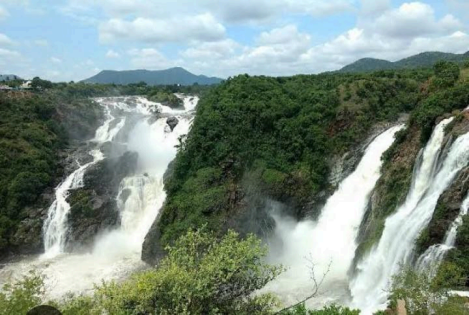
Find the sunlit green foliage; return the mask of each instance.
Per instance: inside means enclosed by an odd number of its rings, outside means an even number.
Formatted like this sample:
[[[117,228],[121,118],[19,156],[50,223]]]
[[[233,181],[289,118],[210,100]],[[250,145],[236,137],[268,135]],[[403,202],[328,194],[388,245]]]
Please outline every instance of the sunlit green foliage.
[[[286,311],[280,313],[280,315],[359,315],[361,311],[351,309],[347,307],[343,307],[334,305],[324,307],[324,309],[320,310],[308,310],[303,303],[290,310]]]
[[[468,310],[464,298],[457,297],[450,294],[449,289],[456,282],[461,281],[461,273],[452,267],[444,267],[437,277],[433,278],[429,273],[416,271],[411,268],[404,268],[400,273],[393,277],[390,300],[391,308],[395,308],[397,304],[397,300],[404,300],[408,313],[412,315],[427,315],[431,314],[446,315],[452,315],[467,314]]]
[[[435,78],[433,82],[437,87],[444,87],[453,86],[458,79],[460,74],[460,70],[458,64],[452,62],[444,61],[438,61],[434,66]]]
[[[26,314],[30,309],[40,304],[42,300],[44,292],[43,278],[32,272],[19,281],[9,284],[4,285],[0,293],[0,315]]]
[[[420,71],[386,71],[370,74],[328,74],[274,78],[270,77],[241,75],[227,80],[211,91],[201,99],[191,131],[184,146],[179,151],[175,164],[174,174],[166,186],[168,197],[159,225],[165,242],[172,240],[179,235],[174,231],[181,231],[205,222],[219,230],[224,219],[231,214],[233,198],[225,198],[224,206],[218,212],[203,212],[192,209],[192,200],[206,192],[196,186],[190,187],[199,170],[210,168],[220,173],[219,179],[209,187],[230,187],[229,196],[241,196],[239,184],[246,173],[257,172],[255,187],[263,187],[267,195],[278,200],[293,200],[299,204],[304,204],[318,192],[328,188],[328,180],[330,160],[335,154],[342,154],[363,141],[371,126],[380,121],[392,121],[398,118],[400,113],[413,110],[420,101],[420,85],[431,76],[428,70]],[[213,208],[209,202],[206,207]],[[220,212],[226,213],[219,217]]]
[[[241,240],[237,233],[230,231],[220,239],[209,233],[202,231],[190,231],[178,240],[173,247],[168,248],[168,256],[161,261],[157,267],[135,274],[127,281],[104,283],[96,287],[93,296],[70,296],[63,301],[48,302],[62,311],[64,315],[89,314],[258,314],[271,314],[278,303],[276,298],[269,294],[255,293],[282,271],[282,267],[265,264],[264,259],[267,249],[260,240],[251,235]],[[5,294],[0,294],[0,314],[25,314],[28,309],[42,302],[43,286],[42,277],[34,276],[7,287]]]

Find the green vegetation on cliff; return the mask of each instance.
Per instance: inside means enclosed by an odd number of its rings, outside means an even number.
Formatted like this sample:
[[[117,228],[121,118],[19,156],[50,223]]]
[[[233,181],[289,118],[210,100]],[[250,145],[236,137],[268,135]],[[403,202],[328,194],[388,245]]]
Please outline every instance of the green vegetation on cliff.
[[[411,184],[412,172],[417,156],[420,150],[428,140],[438,119],[466,108],[469,104],[469,85],[464,75],[460,76],[460,68],[452,62],[441,61],[434,66],[434,75],[421,88],[421,99],[417,106],[411,113],[409,126],[398,134],[396,141],[390,149],[385,153],[382,174],[375,188],[374,199],[372,197],[371,208],[364,221],[361,228],[360,242],[355,259],[359,259],[380,239],[384,226],[385,219],[397,209],[404,201]],[[428,231],[424,231],[418,242],[422,252],[425,248],[428,243]],[[457,121],[463,124],[467,124],[462,115],[458,115]],[[441,225],[441,222],[434,222],[433,225]],[[440,213],[437,208],[436,215]]]
[[[367,137],[370,128],[377,123],[396,120],[400,113],[413,110],[422,99],[421,87],[431,75],[431,71],[380,72],[372,74],[355,75],[341,74],[303,75],[285,78],[257,77],[242,75],[229,79],[202,98],[190,133],[180,149],[175,162],[174,173],[166,186],[168,197],[159,223],[163,244],[173,240],[190,228],[207,222],[211,229],[222,231],[228,219],[235,216],[243,202],[242,180],[249,174],[257,174],[250,177],[266,196],[301,207],[307,203],[318,193],[329,188],[328,180],[330,159],[344,153]]]
[[[0,93],[0,251],[5,255],[7,250],[19,245],[13,240],[20,221],[30,216],[28,209],[32,207],[39,208],[49,206],[41,202],[40,196],[46,189],[55,185],[57,180],[61,175],[60,159],[58,153],[67,146],[69,140],[84,137],[95,132],[95,123],[101,115],[100,110],[91,102],[86,100],[66,102],[54,93],[37,94],[18,92]]]

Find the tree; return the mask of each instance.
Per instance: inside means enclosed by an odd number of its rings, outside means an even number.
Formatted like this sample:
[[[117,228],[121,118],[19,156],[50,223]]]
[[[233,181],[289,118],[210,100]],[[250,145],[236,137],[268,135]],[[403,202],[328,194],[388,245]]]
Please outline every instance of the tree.
[[[35,89],[43,89],[52,88],[52,82],[45,80],[43,80],[38,77],[34,77],[32,81],[31,82],[31,87]]]
[[[110,282],[98,287],[92,299],[83,297],[71,299],[62,309],[65,315],[72,307],[76,312],[77,304],[86,307],[88,313],[127,314],[184,314],[262,314],[271,311],[277,304],[276,298],[269,294],[252,295],[282,271],[282,267],[269,265],[262,261],[267,249],[260,241],[252,235],[242,240],[237,233],[230,231],[219,240],[213,234],[202,231],[190,231],[179,239],[174,245],[167,248],[168,256],[162,260],[156,268],[135,275],[129,280],[123,283]]]
[[[28,310],[37,305],[40,304],[44,293],[43,278],[32,272],[31,273],[13,284],[7,284],[3,286],[3,290],[0,293],[0,315],[21,314],[26,314]]]
[[[435,79],[435,83],[439,87],[448,87],[453,86],[458,79],[460,75],[460,71],[459,67],[456,63],[442,60],[437,62],[434,66]]]
[[[409,314],[422,315],[432,314],[447,315],[460,315],[467,314],[467,309],[464,304],[464,300],[458,297],[455,297],[449,294],[449,288],[460,278],[460,273],[456,272],[453,268],[443,268],[443,270],[450,270],[444,275],[440,274],[435,278],[425,272],[419,272],[409,267],[405,267],[400,273],[393,277],[390,299],[391,308],[395,308],[398,300],[404,300],[407,310]]]

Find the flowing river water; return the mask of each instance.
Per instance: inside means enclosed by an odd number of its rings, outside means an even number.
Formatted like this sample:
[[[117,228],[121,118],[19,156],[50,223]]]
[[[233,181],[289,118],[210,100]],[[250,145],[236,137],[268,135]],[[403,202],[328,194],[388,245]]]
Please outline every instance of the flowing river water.
[[[148,101],[142,97],[99,98],[95,100],[104,108],[105,122],[97,130],[94,138],[90,140],[91,149],[89,153],[93,158],[90,162],[81,166],[65,178],[55,191],[55,201],[50,207],[44,225],[44,241],[45,253],[36,257],[30,257],[16,263],[8,264],[0,270],[0,283],[5,283],[26,274],[30,270],[35,270],[45,276],[47,295],[51,298],[61,298],[66,292],[85,293],[93,289],[94,283],[99,283],[103,280],[122,279],[134,271],[146,266],[141,260],[142,244],[145,236],[156,217],[165,199],[165,193],[163,189],[163,177],[168,165],[176,156],[176,147],[179,143],[179,137],[188,133],[198,98],[180,96],[184,102],[184,110],[179,110]],[[124,178],[120,185],[117,205],[121,220],[120,227],[102,232],[97,236],[91,249],[85,253],[66,253],[66,236],[68,228],[67,220],[70,208],[67,198],[71,189],[82,187],[84,174],[89,167],[106,157],[100,149],[103,144],[110,142],[120,146],[124,145],[127,151],[138,152],[138,170],[134,175]],[[176,117],[179,121],[172,132],[165,120],[170,116]],[[124,203],[120,197],[124,190],[128,195]],[[129,126],[125,132],[127,122]]]

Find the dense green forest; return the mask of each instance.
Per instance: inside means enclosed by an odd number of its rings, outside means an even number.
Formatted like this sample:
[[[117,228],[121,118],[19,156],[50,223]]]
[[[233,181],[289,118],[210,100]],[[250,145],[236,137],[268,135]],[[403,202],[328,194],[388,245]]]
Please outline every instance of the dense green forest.
[[[467,105],[469,83],[459,77],[460,69],[455,63],[442,62],[433,69],[389,71],[381,71],[369,74],[325,74],[282,78],[239,76],[231,78],[207,94],[200,102],[192,130],[177,156],[172,177],[166,186],[168,197],[159,225],[164,245],[189,229],[205,223],[215,230],[221,230],[226,219],[239,210],[246,178],[266,196],[285,202],[297,208],[301,216],[301,207],[311,201],[315,194],[330,189],[328,179],[331,158],[346,152],[363,141],[367,137],[371,127],[382,122],[395,122],[402,113],[411,113],[411,124],[422,130],[422,144],[426,141],[438,116]],[[467,69],[462,73],[467,76]]]
[[[425,52],[412,56],[393,62],[390,61],[372,58],[362,58],[340,69],[339,72],[349,73],[377,71],[381,70],[414,69],[426,67],[430,68],[439,61],[443,60],[463,64],[469,57],[469,51],[464,54],[458,54],[438,52]]]

